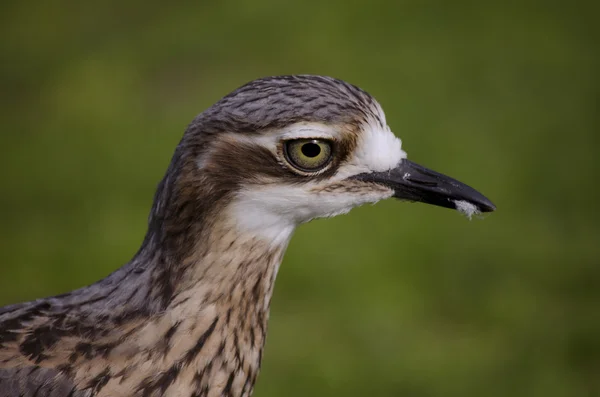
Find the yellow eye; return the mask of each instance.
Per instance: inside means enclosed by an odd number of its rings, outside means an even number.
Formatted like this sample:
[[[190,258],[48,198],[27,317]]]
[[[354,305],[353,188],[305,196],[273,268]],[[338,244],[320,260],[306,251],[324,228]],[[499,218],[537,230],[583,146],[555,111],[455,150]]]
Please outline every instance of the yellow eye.
[[[331,143],[327,141],[318,139],[298,139],[296,140],[291,140],[284,143],[284,154],[288,162],[294,167],[303,172],[315,172],[321,170],[331,162],[332,154]]]

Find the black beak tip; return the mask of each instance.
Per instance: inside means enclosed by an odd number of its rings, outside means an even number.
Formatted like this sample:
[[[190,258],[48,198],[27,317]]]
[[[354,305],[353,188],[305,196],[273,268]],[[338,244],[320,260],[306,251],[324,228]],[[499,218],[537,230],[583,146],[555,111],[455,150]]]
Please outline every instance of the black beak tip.
[[[459,201],[464,201],[472,205],[476,208],[478,212],[483,213],[492,212],[496,210],[496,206],[486,197],[482,194],[476,190],[466,185],[462,185],[463,187],[459,193],[454,196],[455,204],[457,204],[457,210]]]
[[[485,200],[480,201],[477,205],[477,206],[482,213],[489,212],[493,212],[496,210],[496,206],[489,200],[486,197]]]

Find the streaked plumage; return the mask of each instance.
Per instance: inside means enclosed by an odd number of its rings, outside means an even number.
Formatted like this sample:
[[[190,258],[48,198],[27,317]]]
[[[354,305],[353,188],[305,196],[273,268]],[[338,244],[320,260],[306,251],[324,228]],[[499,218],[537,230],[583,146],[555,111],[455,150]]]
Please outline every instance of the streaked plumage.
[[[0,308],[0,396],[182,396],[250,396],[259,371],[274,281],[285,250],[295,227],[316,217],[325,217],[347,212],[355,206],[395,197],[453,207],[456,200],[466,200],[486,212],[494,209],[491,203],[469,187],[408,162],[399,141],[388,129],[382,109],[369,94],[343,81],[321,76],[286,76],[258,79],[234,91],[195,118],[186,131],[157,190],[149,219],[148,231],[140,249],[130,262],[99,282],[67,294]],[[326,147],[331,153],[324,163],[308,171],[289,160],[290,142],[308,142],[298,148],[311,166]]]

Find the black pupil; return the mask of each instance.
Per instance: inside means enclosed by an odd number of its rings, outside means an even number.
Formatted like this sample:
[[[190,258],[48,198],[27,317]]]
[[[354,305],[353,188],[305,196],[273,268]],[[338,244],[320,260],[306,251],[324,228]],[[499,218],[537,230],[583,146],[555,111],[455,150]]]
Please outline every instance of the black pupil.
[[[321,153],[321,149],[319,145],[311,142],[312,143],[307,143],[303,145],[302,144],[301,150],[302,152],[306,157],[313,158],[317,156]]]

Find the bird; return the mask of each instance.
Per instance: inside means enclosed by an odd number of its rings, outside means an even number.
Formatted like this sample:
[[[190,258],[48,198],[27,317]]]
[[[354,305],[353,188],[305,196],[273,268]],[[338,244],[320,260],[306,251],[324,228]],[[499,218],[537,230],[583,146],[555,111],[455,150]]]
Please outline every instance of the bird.
[[[131,260],[102,280],[66,294],[0,307],[0,396],[45,397],[250,397],[261,366],[274,283],[284,254],[296,227],[311,220],[345,214],[355,207],[390,198],[445,207],[471,214],[495,211],[494,203],[470,186],[408,160],[401,141],[389,128],[381,105],[365,91],[343,80],[319,75],[288,75],[259,78],[238,88],[195,117],[187,127],[156,190],[143,243]]]

